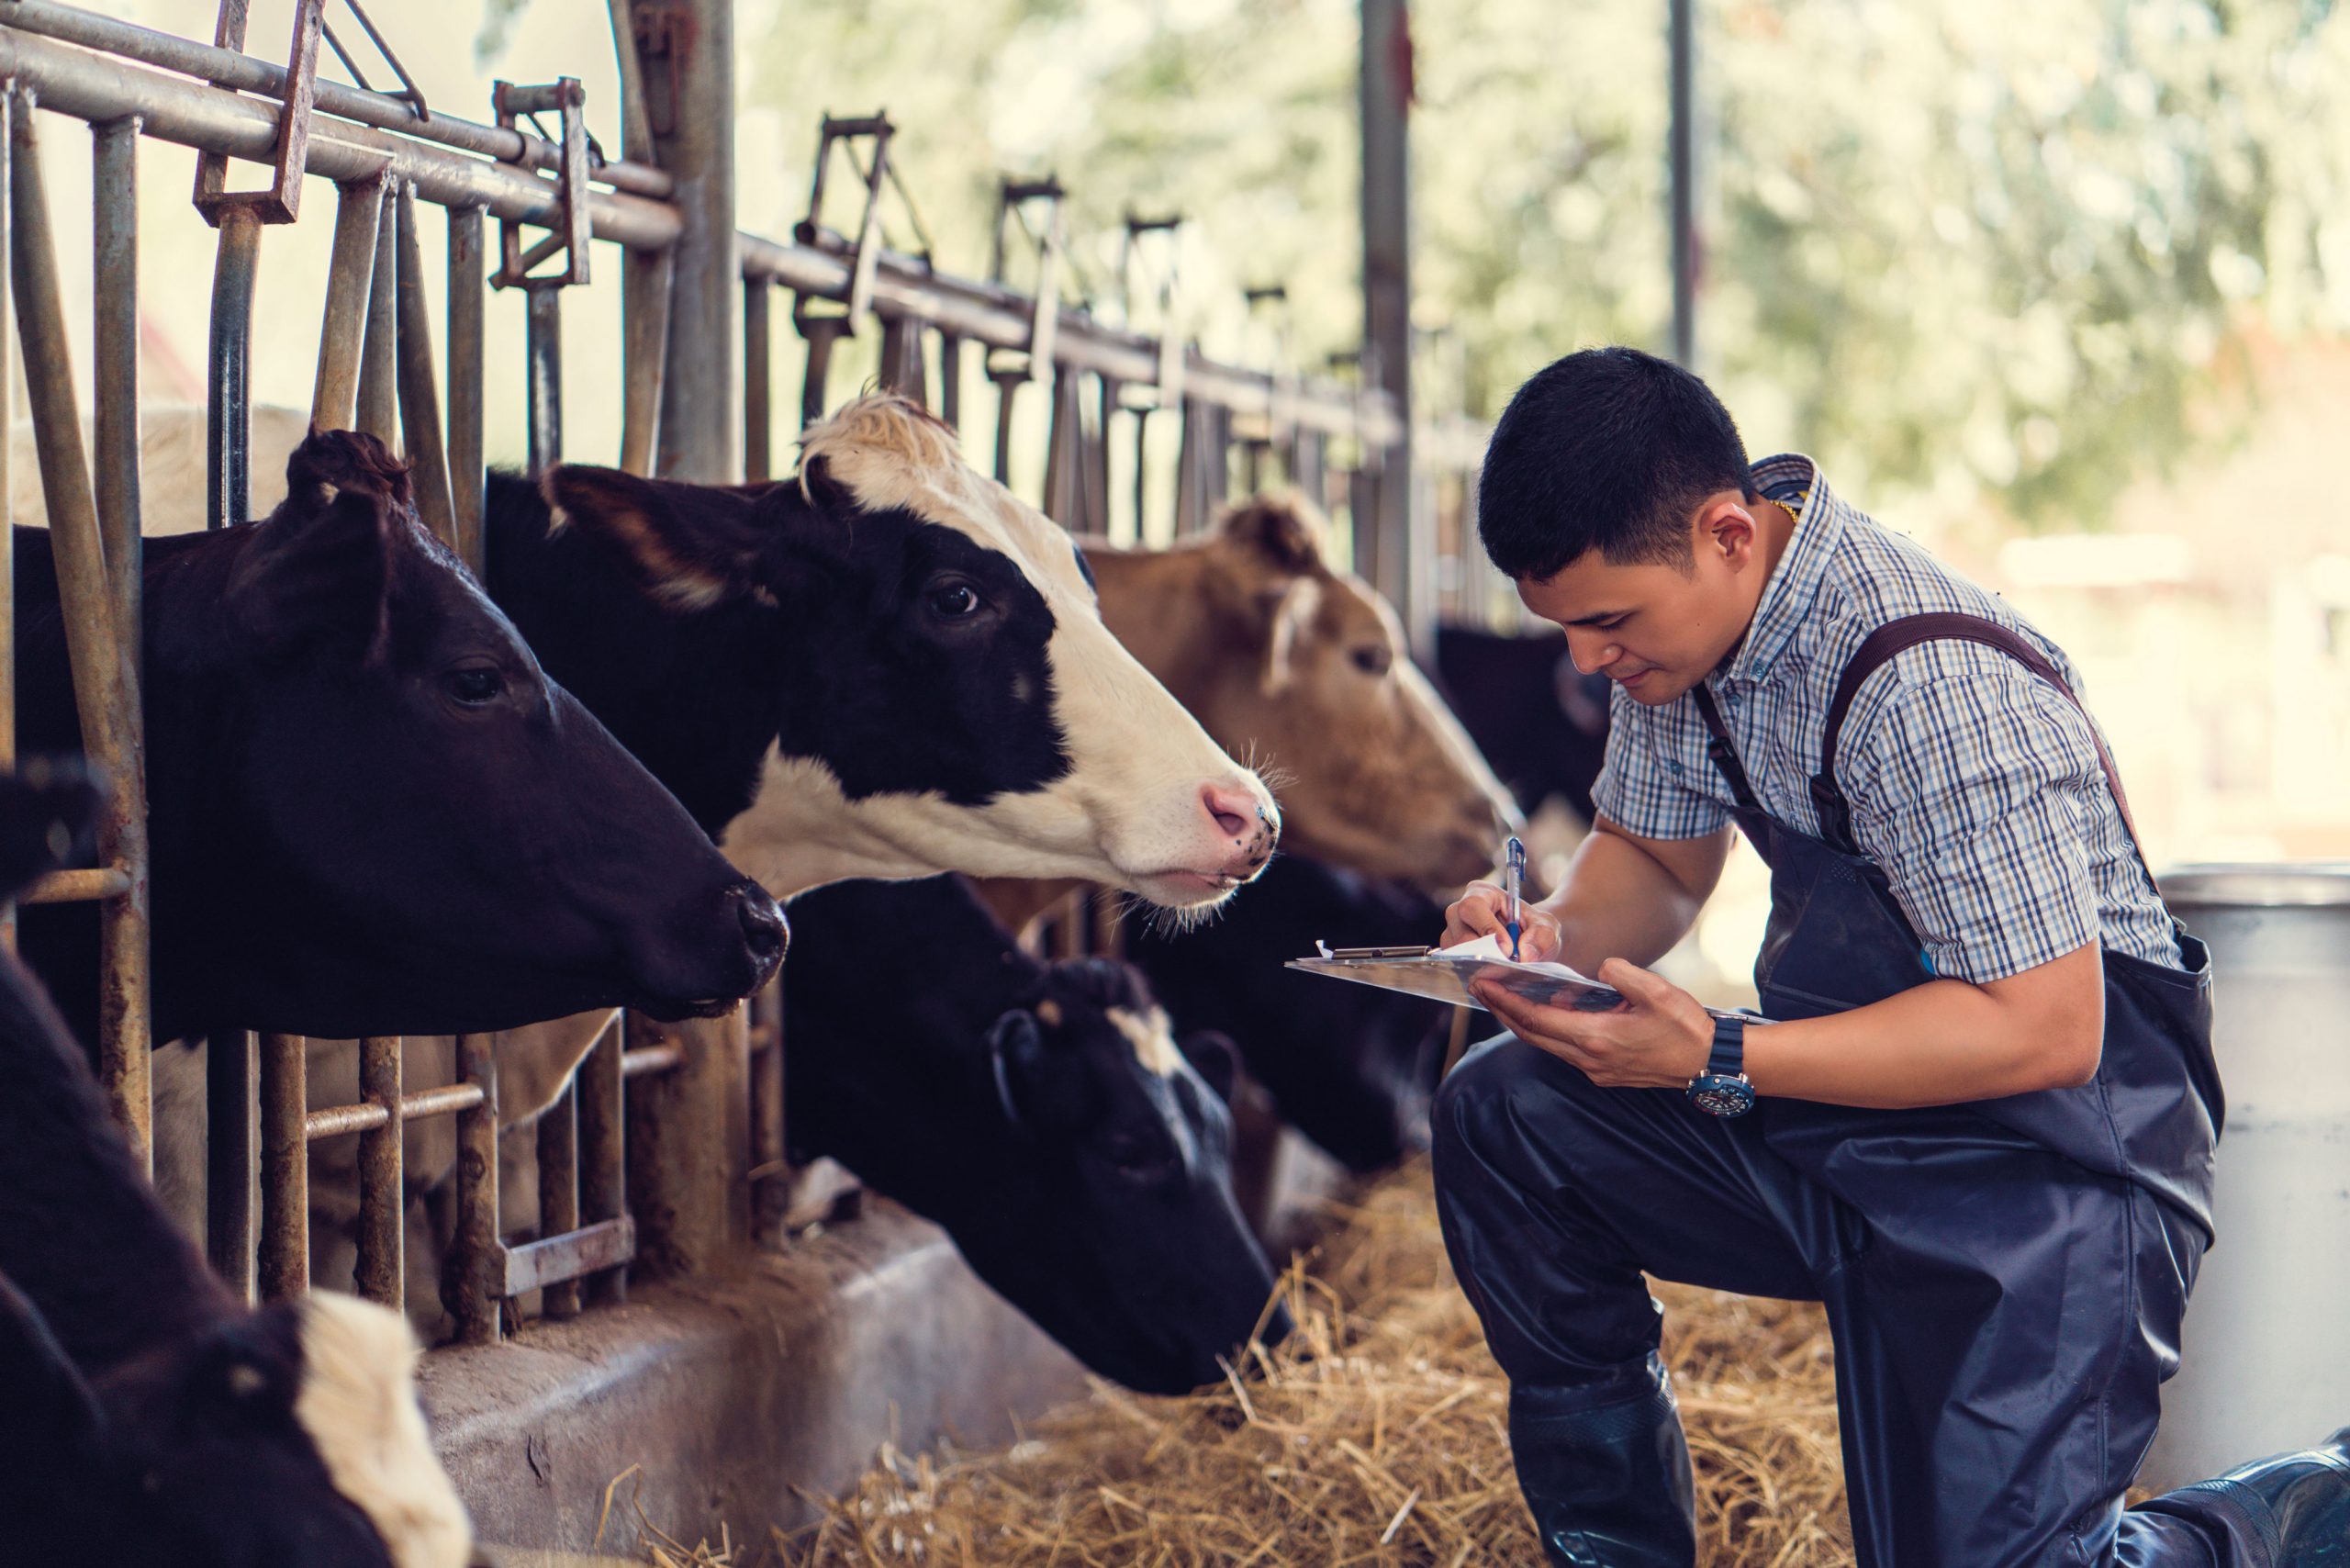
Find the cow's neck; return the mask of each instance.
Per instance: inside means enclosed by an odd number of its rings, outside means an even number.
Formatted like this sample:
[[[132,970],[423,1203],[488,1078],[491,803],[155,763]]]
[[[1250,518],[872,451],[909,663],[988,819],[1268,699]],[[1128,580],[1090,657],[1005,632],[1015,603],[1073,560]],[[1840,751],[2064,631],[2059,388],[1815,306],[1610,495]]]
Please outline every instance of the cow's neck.
[[[0,1270],[39,1309],[76,1366],[94,1378],[153,1348],[172,1344],[235,1307],[228,1294],[153,1196],[85,1063],[28,975],[12,960],[0,958],[0,1104],[7,1107],[9,1132],[0,1139]]]
[[[775,607],[746,598],[689,614],[674,612],[648,600],[638,570],[610,543],[576,525],[551,537],[549,509],[534,485],[509,474],[491,475],[485,522],[488,588],[494,601],[512,620],[548,675],[570,690],[716,839],[761,790],[763,760],[774,745],[780,705],[782,616]]]
[[[783,902],[832,882],[854,879],[902,880],[936,875],[935,857],[892,840],[880,825],[879,812],[861,809],[847,800],[834,774],[817,759],[786,756],[771,745],[763,764],[755,797],[717,836],[720,849],[734,865]]]

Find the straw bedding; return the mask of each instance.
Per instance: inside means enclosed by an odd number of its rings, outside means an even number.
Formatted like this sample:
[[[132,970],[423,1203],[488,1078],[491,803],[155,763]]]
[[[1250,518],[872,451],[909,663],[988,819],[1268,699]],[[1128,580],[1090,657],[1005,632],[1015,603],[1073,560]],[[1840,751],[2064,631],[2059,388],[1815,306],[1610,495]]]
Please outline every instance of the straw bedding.
[[[1539,1551],[1510,1468],[1505,1430],[1505,1386],[1446,1266],[1424,1165],[1373,1187],[1315,1253],[1293,1265],[1283,1285],[1298,1328],[1283,1345],[1249,1351],[1253,1373],[1181,1398],[1146,1398],[1098,1384],[1090,1399],[1049,1414],[1007,1450],[908,1455],[888,1447],[851,1495],[829,1502],[819,1524],[747,1549],[739,1541],[686,1549],[658,1535],[646,1549],[657,1563],[753,1565],[1039,1564],[1092,1568],[1539,1564]],[[1703,1561],[1714,1568],[1842,1568],[1850,1563],[1827,1337],[1817,1308],[1662,1285],[1670,1355],[1696,1468]]]

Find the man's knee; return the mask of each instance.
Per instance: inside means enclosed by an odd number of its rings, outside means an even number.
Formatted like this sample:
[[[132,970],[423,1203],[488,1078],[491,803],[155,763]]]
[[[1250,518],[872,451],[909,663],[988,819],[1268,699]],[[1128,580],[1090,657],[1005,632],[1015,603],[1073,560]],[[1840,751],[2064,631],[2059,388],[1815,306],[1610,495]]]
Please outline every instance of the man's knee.
[[[1558,1123],[1591,1088],[1588,1080],[1573,1069],[1506,1033],[1469,1049],[1439,1086],[1431,1109],[1432,1153],[1440,1182],[1468,1167],[1514,1163],[1511,1156],[1531,1138],[1555,1148]]]

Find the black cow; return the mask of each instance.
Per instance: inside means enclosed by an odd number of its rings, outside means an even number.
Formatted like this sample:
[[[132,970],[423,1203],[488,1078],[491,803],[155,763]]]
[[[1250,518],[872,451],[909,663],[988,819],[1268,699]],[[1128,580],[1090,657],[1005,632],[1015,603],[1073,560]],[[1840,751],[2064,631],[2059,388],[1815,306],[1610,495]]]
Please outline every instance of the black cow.
[[[467,1561],[471,1527],[434,1455],[412,1385],[415,1345],[401,1319],[364,1302],[323,1294],[250,1311],[238,1304],[162,1210],[117,1127],[84,1058],[36,983],[14,959],[0,954],[0,1562],[31,1564],[203,1565],[207,1568],[453,1568]],[[87,823],[96,794],[77,778],[41,781],[0,778],[0,897],[13,895],[51,861],[51,850]]]
[[[1594,817],[1591,790],[1604,760],[1610,706],[1610,684],[1605,676],[1586,675],[1573,667],[1563,634],[1555,631],[1506,635],[1461,626],[1440,626],[1436,633],[1437,674],[1454,711],[1494,768],[1530,817],[1550,795],[1561,795],[1585,824]]]
[[[1235,1204],[1230,1180],[1229,1045],[1187,1037],[1214,1085],[1180,1050],[1147,986],[1131,968],[1102,959],[1045,964],[1026,956],[957,879],[843,884],[801,900],[795,952],[784,983],[789,1135],[797,1157],[834,1156],[878,1190],[944,1226],[977,1274],[1096,1372],[1140,1391],[1181,1393],[1221,1376],[1216,1358],[1235,1359],[1263,1315],[1275,1277]],[[1262,1327],[1269,1343],[1290,1327],[1278,1312]]]
[[[487,1030],[595,1007],[627,1003],[668,1019],[722,1011],[773,973],[786,939],[779,912],[579,703],[548,679],[507,620],[416,520],[404,469],[372,437],[315,434],[289,461],[289,498],[263,522],[148,542],[143,610],[156,1038],[242,1027],[326,1036]],[[80,735],[47,532],[17,530],[20,722],[28,748],[72,751]],[[26,912],[25,950],[87,1038],[95,993],[93,911],[67,905]]]
[[[1416,945],[1437,941],[1443,926],[1443,907],[1409,888],[1284,855],[1211,925],[1173,934],[1137,922],[1127,929],[1127,958],[1147,976],[1152,989],[1184,1027],[1220,1031],[1236,1042],[1248,1070],[1270,1092],[1282,1118],[1353,1170],[1376,1171],[1426,1143],[1428,1102],[1442,1064],[1452,1010],[1439,1002],[1287,969],[1283,960],[1312,955],[1317,938],[1337,946]]]

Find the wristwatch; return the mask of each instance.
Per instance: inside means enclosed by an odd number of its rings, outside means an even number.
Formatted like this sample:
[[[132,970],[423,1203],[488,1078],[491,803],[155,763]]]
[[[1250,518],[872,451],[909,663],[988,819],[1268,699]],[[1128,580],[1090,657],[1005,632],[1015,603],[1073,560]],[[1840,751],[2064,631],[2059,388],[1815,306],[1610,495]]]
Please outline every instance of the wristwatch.
[[[1733,1117],[1752,1110],[1756,1094],[1742,1068],[1746,1020],[1737,1017],[1715,1019],[1712,1050],[1706,1068],[1690,1081],[1684,1092],[1696,1108],[1714,1116]]]

